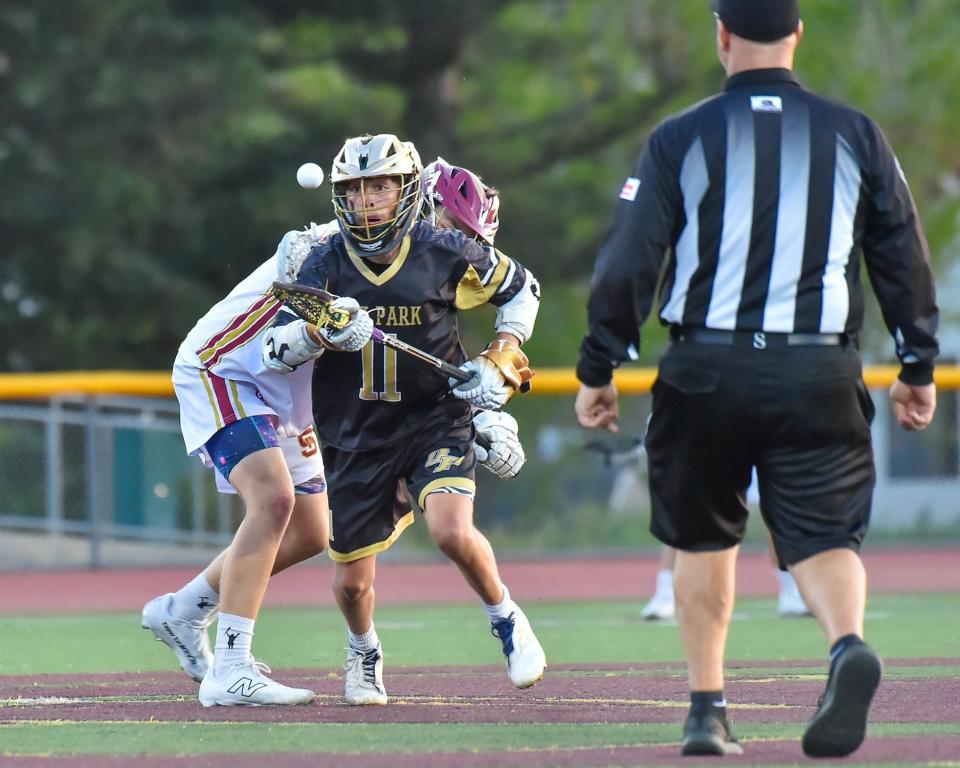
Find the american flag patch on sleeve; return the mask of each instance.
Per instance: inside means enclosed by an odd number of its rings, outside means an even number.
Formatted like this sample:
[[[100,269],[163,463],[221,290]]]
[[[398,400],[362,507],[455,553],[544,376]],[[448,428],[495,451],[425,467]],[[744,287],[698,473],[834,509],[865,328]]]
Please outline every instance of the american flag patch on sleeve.
[[[631,201],[635,200],[641,183],[639,178],[633,177],[629,177],[624,183],[619,195],[620,198],[626,200]]]

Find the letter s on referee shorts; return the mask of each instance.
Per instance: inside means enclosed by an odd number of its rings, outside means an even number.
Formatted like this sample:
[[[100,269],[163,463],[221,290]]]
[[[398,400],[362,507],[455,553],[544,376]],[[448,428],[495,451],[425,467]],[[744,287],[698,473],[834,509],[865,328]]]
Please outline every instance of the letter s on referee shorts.
[[[875,411],[862,377],[861,361],[854,345],[769,347],[765,349],[675,341],[661,360],[646,437],[652,510],[651,532],[664,543],[685,551],[712,551],[730,548],[743,539],[748,511],[745,498],[753,466],[757,467],[762,515],[772,535],[781,569],[828,549],[847,548],[858,551],[868,526],[875,476],[870,428]]]

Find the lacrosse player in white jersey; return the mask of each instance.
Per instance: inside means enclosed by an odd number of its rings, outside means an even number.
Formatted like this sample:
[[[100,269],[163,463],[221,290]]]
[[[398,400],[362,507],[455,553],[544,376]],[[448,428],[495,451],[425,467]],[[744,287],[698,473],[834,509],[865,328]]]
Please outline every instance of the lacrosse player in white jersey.
[[[349,313],[350,322],[340,330],[319,329],[299,319],[280,327],[270,327],[282,305],[269,292],[273,280],[292,281],[311,247],[336,230],[336,222],[286,234],[275,253],[199,320],[180,347],[173,369],[173,380],[181,412],[181,425],[187,451],[217,470],[216,481],[220,492],[239,493],[246,506],[245,516],[230,546],[190,582],[174,592],[152,599],[143,609],[142,624],[173,650],[185,672],[200,683],[199,698],[203,706],[226,705],[304,704],[314,701],[314,691],[284,686],[263,675],[270,670],[254,660],[251,651],[253,630],[270,575],[322,552],[327,545],[329,514],[323,464],[313,427],[310,388],[313,360],[327,350],[357,351],[371,338],[372,320],[351,298],[341,298],[334,304]],[[212,655],[207,628],[220,610],[215,647]]]

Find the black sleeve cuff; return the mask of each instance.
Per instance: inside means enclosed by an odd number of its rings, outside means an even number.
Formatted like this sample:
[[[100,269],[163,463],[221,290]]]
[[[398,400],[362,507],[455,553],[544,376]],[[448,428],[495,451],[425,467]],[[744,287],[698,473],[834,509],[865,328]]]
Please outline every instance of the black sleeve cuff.
[[[579,381],[588,387],[603,387],[612,380],[614,365],[607,355],[595,348],[589,337],[585,337],[581,345],[579,358],[576,368],[576,375]]]
[[[918,363],[902,364],[900,372],[898,376],[899,380],[911,386],[922,386],[933,383],[934,364],[931,362],[916,362]]]

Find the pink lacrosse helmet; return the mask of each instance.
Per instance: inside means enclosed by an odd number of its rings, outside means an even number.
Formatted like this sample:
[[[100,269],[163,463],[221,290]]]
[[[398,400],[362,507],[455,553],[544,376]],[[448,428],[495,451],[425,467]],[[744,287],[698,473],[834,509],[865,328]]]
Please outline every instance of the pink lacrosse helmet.
[[[479,241],[492,245],[499,226],[499,196],[496,190],[484,184],[478,176],[467,169],[451,165],[439,158],[424,169],[424,198],[435,224],[437,216],[437,207],[442,206],[452,219],[460,224]]]

